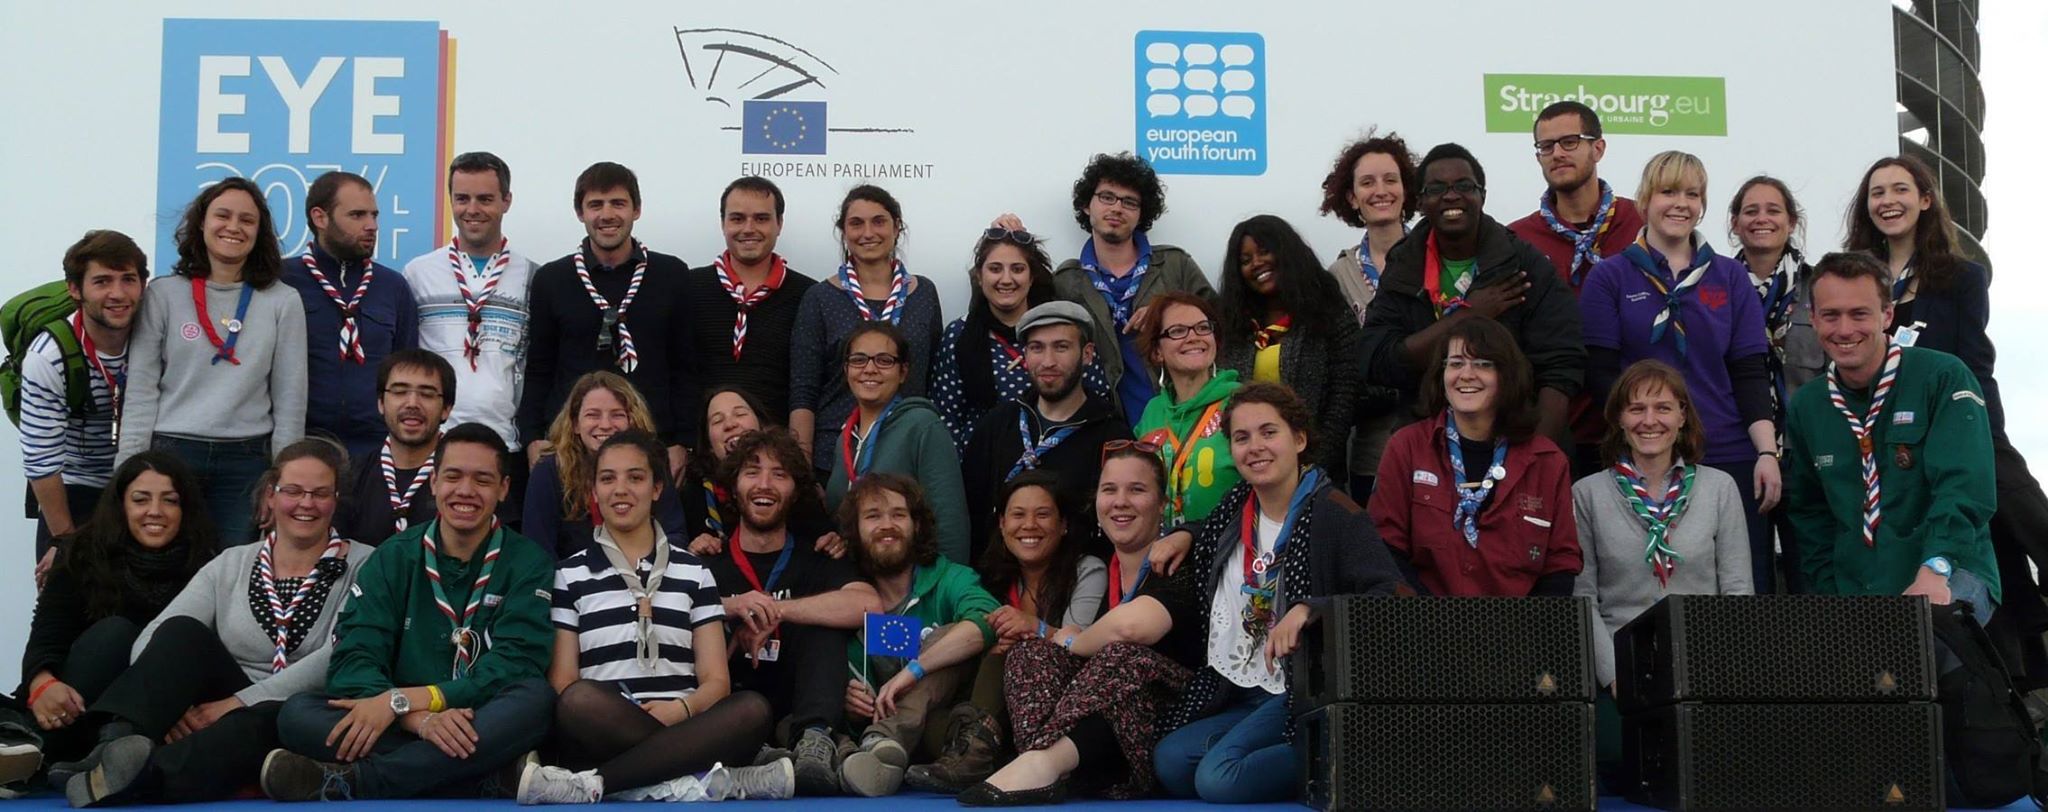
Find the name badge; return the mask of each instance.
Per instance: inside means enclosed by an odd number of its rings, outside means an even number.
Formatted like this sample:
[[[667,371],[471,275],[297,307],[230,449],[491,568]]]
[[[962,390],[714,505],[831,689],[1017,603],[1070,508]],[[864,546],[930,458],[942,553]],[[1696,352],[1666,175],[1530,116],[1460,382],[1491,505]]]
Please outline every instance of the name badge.
[[[1415,469],[1412,474],[1412,482],[1433,487],[1439,485],[1439,479],[1437,475],[1432,472],[1419,469]]]
[[[760,648],[755,652],[755,659],[760,662],[778,662],[782,642],[776,638],[771,638]]]
[[[1902,325],[1897,328],[1894,335],[1897,343],[1903,347],[1914,347],[1921,330],[1924,330],[1927,326],[1925,322],[1916,321],[1911,325]]]
[[[501,604],[503,599],[503,595],[493,594],[486,594],[481,602],[484,607],[495,607]]]
[[[1907,425],[1914,422],[1916,415],[1914,411],[1906,410],[1894,413],[1892,421],[1893,425]]]

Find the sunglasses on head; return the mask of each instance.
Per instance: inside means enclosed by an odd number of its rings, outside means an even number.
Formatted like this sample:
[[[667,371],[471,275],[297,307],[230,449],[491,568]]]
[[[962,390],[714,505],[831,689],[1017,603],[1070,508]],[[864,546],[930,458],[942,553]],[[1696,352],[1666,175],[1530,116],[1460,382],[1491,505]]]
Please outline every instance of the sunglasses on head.
[[[1161,446],[1144,440],[1120,439],[1107,442],[1102,445],[1100,462],[1105,463],[1114,453],[1129,449],[1134,449],[1141,453],[1155,455],[1159,453]]]
[[[999,227],[991,227],[985,230],[983,239],[989,241],[1007,241],[1024,246],[1030,246],[1035,244],[1035,238],[1029,231],[1020,229],[1012,230]]]

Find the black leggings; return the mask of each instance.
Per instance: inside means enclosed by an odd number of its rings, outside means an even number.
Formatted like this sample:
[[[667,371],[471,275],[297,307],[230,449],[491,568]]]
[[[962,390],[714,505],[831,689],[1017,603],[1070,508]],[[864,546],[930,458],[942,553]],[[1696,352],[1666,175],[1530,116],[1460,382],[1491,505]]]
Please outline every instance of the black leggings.
[[[703,771],[719,763],[734,767],[749,766],[772,730],[773,712],[768,700],[751,690],[734,693],[679,723],[665,726],[610,684],[580,679],[562,692],[556,706],[557,759],[567,768],[579,770],[595,767],[610,792],[643,787]]]

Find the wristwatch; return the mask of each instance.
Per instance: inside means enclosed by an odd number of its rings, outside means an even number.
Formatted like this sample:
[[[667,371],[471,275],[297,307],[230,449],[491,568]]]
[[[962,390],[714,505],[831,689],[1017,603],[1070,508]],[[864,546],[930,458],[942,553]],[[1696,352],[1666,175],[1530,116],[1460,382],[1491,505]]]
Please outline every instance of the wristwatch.
[[[1923,566],[1946,579],[1952,576],[1953,567],[1950,561],[1942,556],[1934,556],[1923,562]]]
[[[402,690],[394,688],[389,694],[389,706],[396,715],[403,716],[410,712],[410,702]]]

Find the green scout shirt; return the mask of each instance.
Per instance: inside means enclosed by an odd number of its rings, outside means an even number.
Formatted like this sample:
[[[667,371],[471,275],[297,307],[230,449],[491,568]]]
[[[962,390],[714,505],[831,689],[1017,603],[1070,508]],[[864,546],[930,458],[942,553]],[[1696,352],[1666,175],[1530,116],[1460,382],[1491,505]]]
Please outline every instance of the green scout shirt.
[[[543,675],[552,654],[553,632],[548,619],[555,563],[552,556],[526,537],[504,529],[501,550],[483,600],[471,628],[479,634],[483,646],[466,677],[451,678],[454,662],[453,626],[437,605],[423,565],[423,535],[439,527],[438,521],[413,527],[382,544],[361,568],[339,620],[327,680],[327,692],[341,698],[368,698],[398,688],[437,685],[451,708],[479,707],[513,682]],[[466,605],[490,543],[487,539],[470,561],[460,561],[436,552],[445,597],[459,614]]]
[[[958,622],[972,623],[981,631],[984,647],[994,646],[996,635],[986,616],[1000,607],[998,601],[982,587],[979,575],[971,568],[940,556],[936,564],[916,566],[911,591],[902,603],[889,609],[888,613],[917,618],[922,628],[920,632],[928,642],[934,628]],[[877,687],[902,668],[903,658],[878,656],[868,659],[866,674]],[[849,641],[848,652],[851,673],[856,680],[862,675],[865,655],[862,635],[857,634]]]
[[[1898,594],[1908,588],[1924,560],[1938,555],[1983,580],[1995,600],[2002,595],[1988,528],[1996,500],[1990,425],[1979,382],[1955,356],[1924,348],[1905,348],[1893,387],[1872,434],[1881,487],[1880,520],[1872,547],[1862,541],[1862,506],[1865,496],[1859,449],[1847,419],[1831,402],[1825,376],[1799,388],[1788,407],[1784,502],[1789,510],[1805,578],[1813,592],[1839,595]],[[1848,408],[1861,417],[1871,402],[1868,391],[1843,391]]]

